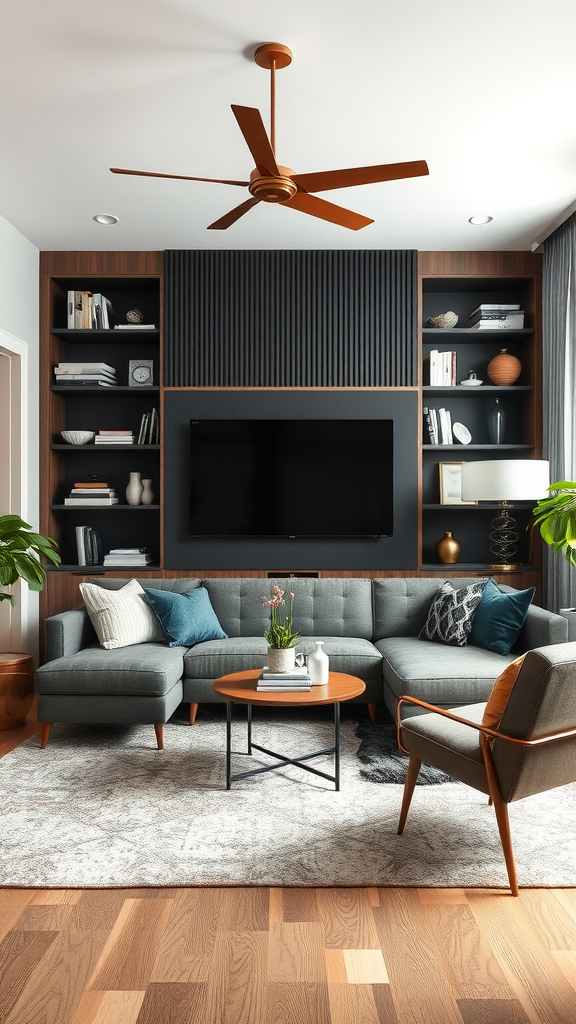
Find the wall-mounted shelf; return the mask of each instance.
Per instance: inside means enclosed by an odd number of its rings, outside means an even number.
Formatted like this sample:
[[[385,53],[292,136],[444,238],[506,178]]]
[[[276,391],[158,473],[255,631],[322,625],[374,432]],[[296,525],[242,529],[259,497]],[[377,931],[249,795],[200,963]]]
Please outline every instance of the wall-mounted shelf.
[[[424,385],[422,389],[425,392],[450,393],[466,394],[471,397],[489,393],[516,393],[534,391],[533,385],[514,385],[508,386],[484,385],[473,387],[464,385],[442,386],[438,386]]]
[[[116,344],[126,341],[135,342],[139,340],[150,341],[158,341],[160,333],[158,329],[152,330],[124,329],[119,330],[109,329],[74,329],[52,328],[49,333],[69,343],[82,343],[103,342]]]
[[[97,393],[103,395],[108,395],[120,392],[127,392],[131,394],[143,394],[158,393],[160,389],[157,385],[142,387],[138,387],[126,385],[96,386],[87,386],[83,385],[76,387],[69,385],[51,385],[50,390],[61,394],[65,394],[69,396],[76,396],[80,394],[93,393]]]
[[[456,451],[464,453],[467,451],[484,450],[496,452],[503,450],[520,450],[524,449],[531,450],[535,446],[528,444],[471,444],[462,444],[440,445],[424,444],[422,447],[423,452],[452,451]]]
[[[480,329],[455,327],[453,328],[422,328],[422,335],[426,337],[427,344],[433,336],[439,336],[445,339],[450,336],[459,336],[460,340],[459,343],[465,343],[467,340],[487,342],[490,337],[497,338],[499,342],[505,337],[517,337],[528,336],[534,334],[534,328],[512,329]],[[446,344],[443,340],[442,344]]]
[[[115,505],[86,505],[79,503],[73,506],[61,504],[52,504],[49,506],[51,510],[66,511],[66,512],[87,511],[91,513],[104,511],[109,512],[116,512],[120,511],[131,512],[140,512],[155,511],[160,509],[160,505],[151,504],[149,505],[139,505],[135,506],[126,504],[119,503]]]

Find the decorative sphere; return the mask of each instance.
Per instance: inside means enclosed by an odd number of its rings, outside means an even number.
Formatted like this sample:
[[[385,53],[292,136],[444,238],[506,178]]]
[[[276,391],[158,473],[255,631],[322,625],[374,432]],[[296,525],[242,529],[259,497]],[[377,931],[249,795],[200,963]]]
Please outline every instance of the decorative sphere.
[[[126,314],[126,321],[129,323],[139,324],[144,322],[144,316],[143,312],[137,309],[130,309]]]

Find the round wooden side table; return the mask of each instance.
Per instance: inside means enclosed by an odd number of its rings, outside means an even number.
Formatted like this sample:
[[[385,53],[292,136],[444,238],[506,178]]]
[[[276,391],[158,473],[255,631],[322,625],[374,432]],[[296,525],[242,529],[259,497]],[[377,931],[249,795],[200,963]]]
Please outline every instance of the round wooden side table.
[[[34,666],[33,657],[29,654],[10,652],[0,653],[0,731],[21,727],[25,724],[26,716],[32,705],[35,691],[34,682]]]

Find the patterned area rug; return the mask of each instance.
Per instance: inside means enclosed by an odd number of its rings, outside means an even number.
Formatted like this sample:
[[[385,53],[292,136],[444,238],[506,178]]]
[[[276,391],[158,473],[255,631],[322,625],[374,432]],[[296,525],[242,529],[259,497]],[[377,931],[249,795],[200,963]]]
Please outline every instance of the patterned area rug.
[[[393,724],[370,726],[362,708],[343,708],[341,792],[325,780],[289,766],[235,783],[228,793],[224,787],[225,720],[222,707],[202,708],[195,728],[176,716],[166,728],[166,750],[156,752],[152,728],[54,726],[48,748],[42,752],[35,737],[0,760],[1,831],[0,836],[0,886],[91,887],[216,885],[391,886],[506,887],[507,881],[493,810],[483,796],[432,771],[417,788],[404,836],[396,834],[406,759],[393,748]],[[576,886],[576,785],[513,804],[509,812],[521,886]],[[319,708],[273,714],[269,709],[256,711],[253,739],[262,745],[293,757],[331,745],[332,737],[330,711]],[[236,709],[233,730],[233,772],[271,762],[264,754],[253,760],[245,752],[245,723],[242,711]],[[330,759],[316,764],[332,774]]]

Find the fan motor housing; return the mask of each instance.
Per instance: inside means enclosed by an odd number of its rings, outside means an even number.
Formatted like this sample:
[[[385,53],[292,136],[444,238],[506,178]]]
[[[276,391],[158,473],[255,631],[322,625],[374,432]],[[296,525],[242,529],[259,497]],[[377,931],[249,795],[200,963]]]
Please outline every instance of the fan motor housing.
[[[262,176],[257,168],[252,171],[250,176],[249,191],[254,197],[262,201],[272,203],[280,203],[292,199],[298,191],[298,187],[289,175],[294,173],[291,168],[285,167],[279,165],[280,175],[270,176]]]

